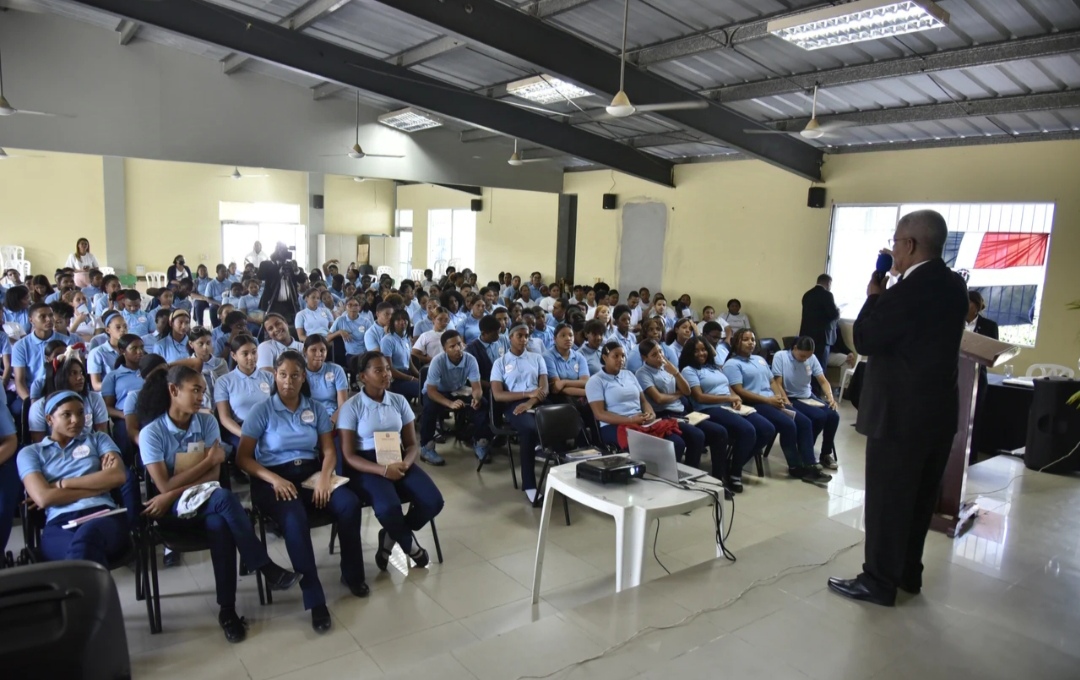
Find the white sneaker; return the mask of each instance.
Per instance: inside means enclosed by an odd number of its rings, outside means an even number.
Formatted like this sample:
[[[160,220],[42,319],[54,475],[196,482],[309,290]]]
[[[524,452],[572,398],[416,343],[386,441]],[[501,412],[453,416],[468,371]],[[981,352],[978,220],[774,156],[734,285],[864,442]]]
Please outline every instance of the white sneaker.
[[[530,504],[535,502],[537,495],[537,489],[526,489],[525,494]]]

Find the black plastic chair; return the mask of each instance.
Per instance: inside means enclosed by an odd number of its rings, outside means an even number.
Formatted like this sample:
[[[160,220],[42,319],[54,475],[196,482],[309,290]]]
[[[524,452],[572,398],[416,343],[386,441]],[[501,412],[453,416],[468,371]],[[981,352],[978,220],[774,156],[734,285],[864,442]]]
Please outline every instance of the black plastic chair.
[[[307,508],[307,514],[309,530],[325,526],[331,526],[331,537],[329,545],[329,553],[334,554],[334,546],[337,530],[336,520],[329,512],[315,508]],[[258,507],[252,503],[252,513],[254,520],[258,523],[260,540],[266,548],[267,544],[266,532],[269,525],[277,526],[273,518],[260,511]],[[261,572],[256,570],[257,587],[260,594],[260,605],[273,604],[273,595],[271,589],[265,585],[264,578]]]
[[[444,562],[443,554],[434,519],[429,522],[431,527],[434,545],[436,550],[437,558],[440,564]],[[329,553],[334,554],[338,528],[336,523],[331,524],[331,535],[329,547]],[[370,503],[365,495],[360,496],[361,508],[366,508],[371,507]],[[409,498],[407,494],[402,500],[402,504],[409,502]]]
[[[759,340],[755,353],[765,358],[770,367],[774,356],[781,348],[776,339],[772,338],[763,338]]]
[[[798,338],[797,336],[783,336],[782,340],[783,344],[783,349],[787,349],[789,350],[793,348]]]
[[[519,489],[516,473],[516,466],[512,444],[512,438],[516,436],[516,431],[502,418],[502,409],[496,409],[493,395],[490,391],[486,394],[489,410],[489,427],[495,437],[501,436],[505,437],[514,488]],[[478,464],[476,472],[480,472],[486,461],[482,459]]]
[[[545,481],[553,462],[560,465],[569,461],[568,455],[584,449],[577,448],[578,436],[583,434],[583,424],[580,414],[575,405],[568,403],[540,406],[535,411],[536,428],[538,439],[544,455],[544,463],[537,487],[542,491],[534,501],[534,506],[538,506],[542,501]],[[566,524],[570,526],[570,518],[568,501],[564,496],[563,501]]]

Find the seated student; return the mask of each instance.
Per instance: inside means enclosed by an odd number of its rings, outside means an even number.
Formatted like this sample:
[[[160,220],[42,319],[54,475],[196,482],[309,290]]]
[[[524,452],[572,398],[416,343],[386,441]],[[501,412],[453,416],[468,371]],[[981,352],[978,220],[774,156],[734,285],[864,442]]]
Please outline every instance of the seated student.
[[[476,359],[481,373],[481,383],[485,390],[489,390],[490,373],[494,362],[509,350],[509,343],[507,339],[500,335],[501,326],[493,316],[487,316],[480,323],[481,337],[466,345],[466,351]]]
[[[154,346],[159,340],[167,336],[171,332],[170,323],[171,310],[165,309],[159,309],[150,315],[154,322],[155,330],[151,333],[141,336],[145,346],[148,350]]]
[[[261,294],[260,293],[260,284],[258,279],[249,279],[246,283],[246,294],[242,296],[236,304],[236,310],[244,312],[251,320],[261,323],[263,312],[260,307]]]
[[[364,338],[367,330],[373,323],[370,312],[363,314],[361,312],[363,306],[360,300],[354,297],[346,298],[344,313],[336,319],[331,328],[331,333],[337,334],[344,342],[346,354],[345,358],[337,357],[338,362],[348,361],[348,357],[361,355],[366,350]]]
[[[669,314],[666,300],[662,293],[657,293],[654,297],[651,307],[645,318],[656,318],[661,320],[664,325],[665,332],[672,329],[675,321],[674,313]]]
[[[135,290],[126,290],[116,299],[120,306],[119,310],[127,324],[129,333],[142,337],[152,332],[152,320],[146,311],[142,310],[142,301],[140,293]]]
[[[160,308],[169,309],[173,309],[174,295],[173,289],[168,288],[162,288],[155,291],[148,289],[148,294],[151,294],[153,298],[147,307],[148,312],[156,310]]]
[[[391,391],[411,399],[419,398],[420,393],[419,372],[411,362],[411,346],[407,336],[408,318],[408,312],[403,309],[397,309],[392,314],[388,331],[382,338],[380,342],[380,352],[391,360],[391,365],[393,380],[390,387]]]
[[[232,303],[223,299],[229,292],[232,286],[232,282],[228,277],[228,268],[223,264],[216,265],[216,276],[207,283],[202,294],[210,308],[212,325],[216,326],[219,318],[216,312],[216,306],[223,304],[230,304]]]
[[[88,435],[93,431],[108,433],[109,416],[105,402],[100,394],[91,390],[82,360],[77,353],[62,356],[55,364],[47,361],[40,394],[36,395],[29,412],[29,424],[30,438],[33,443],[41,442],[49,433],[45,407],[48,397],[57,392],[70,391],[79,395],[83,403],[85,414],[83,435]]]
[[[46,525],[41,536],[41,550],[46,560],[91,560],[107,568],[111,559],[119,558],[129,547],[129,517],[125,514],[116,514],[87,521],[72,529],[62,528],[66,523],[87,515],[118,507],[109,492],[124,486],[127,481],[127,473],[116,445],[106,434],[95,431],[84,433],[85,409],[82,397],[73,391],[63,390],[51,394],[43,403],[46,423],[51,432],[49,437],[23,448],[17,457],[18,473],[31,500],[46,512]]]
[[[364,337],[365,351],[374,351],[380,349],[382,340],[389,330],[392,316],[395,310],[394,303],[387,301],[378,303],[376,307],[375,322],[365,333]]]
[[[444,331],[440,339],[444,349],[432,361],[424,388],[423,407],[420,430],[420,460],[435,465],[443,465],[446,461],[435,451],[435,438],[437,422],[449,411],[460,411],[469,406],[470,419],[474,427],[474,449],[478,460],[485,460],[489,451],[488,446],[491,435],[488,426],[488,412],[484,401],[479,365],[475,357],[465,352],[465,344],[458,331]],[[469,390],[472,397],[463,399],[457,392]]]
[[[545,344],[545,337],[543,334],[537,335],[536,326],[536,315],[530,310],[525,310],[521,311],[517,321],[513,321],[513,309],[512,309],[509,323],[513,325],[520,323],[526,325],[529,332],[529,336],[526,349],[531,352],[542,355],[547,351]]]
[[[2,320],[4,333],[11,338],[17,339],[23,335],[30,333],[33,325],[30,323],[28,311],[33,302],[27,286],[17,285],[5,290],[4,297],[3,316]]]
[[[321,290],[317,288],[312,288],[305,294],[304,299],[306,307],[298,312],[295,319],[295,326],[299,340],[303,342],[309,334],[318,334],[324,336],[330,335],[330,329],[335,320],[331,311],[321,305]]]
[[[554,348],[554,324],[549,324],[546,312],[538,306],[534,306],[528,310],[533,316],[535,320],[535,326],[530,335],[531,339],[537,339],[541,342],[544,354]]]
[[[172,309],[182,309],[192,314],[193,302],[191,298],[193,287],[193,283],[191,279],[185,278],[178,283],[174,292],[172,303]]]
[[[482,297],[478,297],[470,303],[470,314],[458,328],[467,343],[474,341],[480,336],[479,324],[481,319],[487,315],[484,301]]]
[[[423,279],[420,283],[420,286],[426,290],[429,290],[435,283],[433,280],[433,271],[430,269],[425,269],[423,273]]]
[[[85,294],[77,290],[65,294],[63,301],[72,306],[73,314],[68,327],[68,335],[75,336],[83,342],[87,342],[93,337],[95,330],[95,323]]]
[[[452,328],[461,332],[466,318],[469,312],[464,299],[457,291],[449,290],[441,293],[439,297],[440,305],[445,308],[450,312],[450,324]]]
[[[526,351],[529,330],[523,323],[511,329],[509,336],[510,350],[493,362],[490,381],[493,400],[503,405],[503,415],[507,422],[518,434],[522,485],[530,503],[535,501],[537,495],[534,462],[538,443],[534,415],[528,411],[546,400],[548,393],[548,380],[546,363],[540,355]]]
[[[222,303],[237,306],[244,295],[244,287],[242,283],[238,281],[232,281],[227,292],[223,293],[222,298]]]
[[[54,320],[54,331],[59,336],[66,339],[71,343],[81,342],[82,339],[72,334],[70,328],[74,315],[74,308],[69,304],[62,301],[56,301],[49,304]]]
[[[55,320],[52,309],[44,303],[36,303],[30,306],[28,316],[32,326],[31,332],[12,345],[11,358],[16,392],[20,401],[17,408],[22,409],[22,403],[30,398],[30,387],[34,381],[44,374],[45,347],[51,340],[59,340],[68,345],[72,344],[70,339],[55,332],[54,327]]]
[[[724,479],[726,486],[733,491],[741,492],[743,488],[741,477],[742,469],[756,451],[761,451],[775,438],[776,430],[770,422],[756,413],[742,415],[730,409],[740,409],[744,403],[739,396],[732,394],[728,379],[716,360],[716,356],[710,344],[701,338],[695,337],[688,341],[679,359],[680,371],[691,391],[690,402],[695,410],[709,415],[711,421],[725,428],[732,446],[731,458],[722,455],[713,457],[713,468],[718,478]]]
[[[814,484],[824,486],[832,477],[824,473],[815,456],[812,422],[802,413],[793,410],[794,418],[783,410],[790,409],[784,398],[774,393],[772,389],[772,371],[764,358],[753,354],[756,344],[756,338],[752,330],[743,328],[736,331],[733,337],[733,352],[725,363],[723,371],[735,393],[745,402],[771,423],[780,435],[781,446],[788,464],[790,476]]]
[[[427,299],[424,309],[424,313],[412,319],[413,328],[412,333],[412,338],[416,339],[422,334],[433,329],[435,317],[440,306],[437,298],[433,296]],[[449,324],[449,312],[447,312],[448,319]]]
[[[643,309],[640,295],[637,291],[631,290],[628,294],[626,300],[627,307],[630,309],[631,317],[631,329],[636,331],[640,329],[642,318]]]
[[[37,400],[41,398],[44,392],[45,381],[49,371],[53,366],[54,362],[58,363],[63,360],[69,352],[77,356],[81,356],[79,350],[73,346],[70,350],[68,345],[62,340],[58,339],[54,339],[45,344],[43,355],[44,369],[31,385],[29,391],[31,400]]]
[[[258,355],[257,368],[267,371],[272,371],[274,362],[279,354],[287,349],[291,349],[302,352],[302,344],[293,338],[289,331],[289,327],[284,317],[276,313],[267,313],[263,325],[267,339],[258,345]]]
[[[629,307],[625,305],[617,305],[614,309],[612,316],[612,322],[604,341],[611,340],[617,341],[622,346],[627,357],[633,353],[637,343],[637,338],[631,331],[631,311]]]
[[[140,392],[137,408],[138,418],[143,425],[139,438],[141,460],[158,493],[146,503],[144,514],[157,520],[163,527],[206,532],[215,579],[217,602],[220,608],[218,619],[228,642],[237,643],[246,638],[246,622],[236,613],[237,553],[249,569],[261,571],[271,590],[286,590],[300,580],[300,574],[288,571],[273,562],[256,536],[251,521],[236,495],[224,488],[215,488],[196,509],[179,502],[186,489],[220,480],[220,465],[226,460],[218,425],[213,416],[199,412],[206,386],[199,372],[188,366],[182,365],[151,373]],[[177,469],[177,457],[180,453],[202,455],[201,459],[182,470]]]
[[[92,301],[96,295],[102,292],[103,284],[103,273],[98,269],[94,268],[89,271],[88,276],[89,285],[81,289],[87,300]]]
[[[229,355],[229,344],[232,338],[238,335],[256,335],[262,325],[251,322],[243,312],[232,310],[230,306],[222,305],[219,310],[228,310],[222,320],[221,325],[211,330],[211,340],[214,356],[226,359]]]
[[[549,380],[551,396],[562,395],[562,399],[571,398],[581,398],[585,396],[585,386],[590,375],[590,370],[587,360],[574,346],[574,332],[569,324],[563,323],[556,326],[554,348],[543,356]]]
[[[330,347],[325,338],[317,334],[311,334],[304,344],[303,355],[305,359],[307,373],[306,382],[309,389],[311,398],[322,406],[330,419],[331,425],[336,425],[339,410],[348,398],[349,386],[348,379],[343,368],[338,364],[327,362]]]
[[[91,307],[94,315],[100,317],[107,311],[111,309],[119,312],[120,305],[114,302],[116,294],[121,292],[122,288],[118,276],[110,274],[103,277],[102,282],[102,292],[94,296],[91,300]]]
[[[168,331],[158,339],[159,340],[148,349],[150,353],[157,354],[165,358],[167,362],[174,362],[189,357],[190,353],[188,345],[188,333],[190,329],[190,314],[183,310],[173,310],[168,316]]]
[[[722,366],[730,354],[731,350],[725,335],[724,327],[717,321],[708,321],[703,326],[704,331],[701,335],[704,339],[708,341],[716,353],[716,364]],[[730,326],[728,328],[728,335],[730,335]]]
[[[799,337],[792,349],[779,352],[772,358],[773,391],[795,410],[805,416],[811,421],[814,441],[822,434],[821,454],[819,460],[822,468],[837,469],[834,441],[840,418],[837,405],[832,396],[832,389],[814,352],[814,340],[809,337]],[[811,392],[811,378],[815,379],[820,386],[825,399],[814,397]]]
[[[7,406],[7,392],[0,387],[0,552],[5,551],[19,503],[23,502],[23,488],[20,482],[16,456],[19,442],[14,419]]]
[[[555,302],[561,298],[562,291],[560,285],[557,283],[553,283],[549,286],[547,297],[543,297],[537,304],[546,312],[550,314],[554,306]]]
[[[379,569],[385,571],[396,543],[418,568],[427,567],[430,557],[416,539],[415,533],[440,513],[444,504],[443,497],[430,477],[415,463],[419,455],[419,444],[413,424],[415,417],[405,398],[388,390],[392,379],[390,360],[379,352],[366,352],[356,359],[356,369],[362,386],[361,391],[345,403],[338,421],[347,473],[351,478],[350,486],[360,498],[369,498],[376,517],[382,526],[378,536],[378,550],[374,559]],[[394,431],[399,434],[402,451],[402,461],[379,465],[375,450],[375,434]],[[402,513],[402,500],[409,500],[409,513]]]
[[[224,359],[213,354],[212,330],[202,326],[197,326],[189,331],[187,338],[187,346],[190,351],[190,355],[199,360],[202,365],[201,372],[207,385],[204,408],[211,413],[215,410],[213,404],[213,392],[217,379],[228,373],[230,369]]]
[[[720,326],[725,341],[730,340],[730,336],[733,330],[729,331],[729,326],[727,322],[722,319],[717,315],[714,307],[710,306],[705,306],[702,311],[702,319],[697,323],[698,334],[703,335],[705,331],[705,325],[710,322],[715,322]]]
[[[225,428],[226,432],[224,441],[232,446],[235,451],[242,433],[242,424],[254,406],[270,397],[272,389],[273,379],[269,371],[258,369],[257,364],[258,349],[254,338],[247,335],[236,335],[230,341],[231,358],[236,366],[233,370],[216,380],[214,387],[214,401],[221,426]]]
[[[585,341],[579,348],[580,353],[586,360],[589,366],[590,375],[594,375],[602,370],[602,348],[606,331],[606,327],[602,321],[595,318],[586,322],[583,329]]]
[[[259,510],[272,518],[284,534],[286,549],[294,569],[300,574],[304,608],[311,611],[313,629],[320,634],[331,629],[331,619],[318,573],[307,514],[314,509],[324,510],[335,518],[341,547],[341,580],[356,597],[366,597],[370,591],[366,583],[360,537],[362,504],[353,491],[343,486],[332,488],[337,456],[333,440],[333,426],[323,405],[309,396],[306,376],[310,374],[302,356],[293,350],[286,350],[275,359],[273,396],[254,407],[244,425],[237,459],[239,466],[251,477],[251,500]],[[304,488],[303,483],[315,476],[314,489]],[[310,334],[309,339],[322,339],[319,334]]]
[[[720,319],[732,328],[732,332],[741,329],[749,329],[751,325],[747,315],[741,312],[741,302],[737,299],[730,299],[727,304],[727,311],[721,315]]]
[[[439,355],[443,352],[442,336],[449,328],[449,314],[447,310],[436,306],[433,325],[430,329],[423,332],[413,344],[411,353],[413,358],[421,365],[428,365]],[[464,350],[464,340],[461,346]]]
[[[127,323],[119,312],[109,310],[103,318],[104,326],[108,341],[97,346],[90,350],[87,356],[87,369],[90,375],[92,387],[96,391],[100,391],[103,378],[112,371],[120,354],[117,346],[122,336],[127,335]]]
[[[202,325],[205,313],[210,307],[209,301],[205,296],[205,292],[208,285],[212,279],[209,277],[206,265],[201,264],[197,267],[195,276],[192,281],[193,287],[189,294],[192,304],[192,313],[197,325]]]
[[[696,319],[692,305],[692,300],[690,295],[683,293],[678,299],[673,306],[676,319],[683,318],[687,318],[696,323]]]
[[[676,356],[680,355],[686,343],[691,338],[696,335],[696,328],[692,320],[684,317],[676,320],[671,330],[668,331],[665,339],[672,351]]]
[[[678,365],[679,357],[670,345],[664,342],[664,336],[666,329],[662,320],[658,318],[650,318],[644,320],[641,325],[641,332],[638,336],[639,344],[647,340],[652,340],[660,344],[666,360],[671,363]],[[638,351],[629,354],[626,369],[635,373],[644,363],[642,354]]]

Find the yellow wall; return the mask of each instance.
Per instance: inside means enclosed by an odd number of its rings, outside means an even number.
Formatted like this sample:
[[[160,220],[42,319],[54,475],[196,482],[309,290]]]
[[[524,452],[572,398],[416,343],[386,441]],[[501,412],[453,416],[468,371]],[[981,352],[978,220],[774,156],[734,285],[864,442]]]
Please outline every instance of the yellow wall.
[[[394,231],[395,186],[393,182],[382,180],[367,180],[363,182],[356,182],[351,177],[327,175],[324,181],[324,225],[326,234],[382,234],[393,235]]]
[[[558,194],[550,193],[497,189],[483,189],[483,211],[476,214],[476,268],[479,282],[484,283],[495,278],[500,271],[510,271],[525,278],[533,271],[540,271],[546,280],[554,279],[558,205]],[[425,268],[431,264],[427,262],[427,211],[437,209],[468,209],[473,195],[432,185],[407,185],[398,188],[397,203],[398,210],[413,210],[413,268]]]
[[[34,274],[45,274],[51,278],[56,268],[63,266],[79,238],[84,237],[90,241],[92,251],[105,266],[105,226],[102,157],[6,149],[13,157],[0,162],[0,245],[18,245],[24,247]],[[23,154],[38,157],[14,157]]]
[[[615,281],[616,251],[622,205],[631,201],[659,201],[671,208],[665,251],[663,290],[670,297],[689,292],[697,309],[708,303],[718,307],[730,297],[739,297],[762,335],[779,338],[797,331],[801,295],[825,268],[831,211],[805,208],[807,182],[758,161],[678,165],[675,190],[605,171],[566,174],[563,191],[579,195],[576,279]],[[1080,174],[1080,142],[1050,142],[910,151],[836,155],[829,157],[824,170],[829,201],[839,203],[964,202],[1012,202],[1049,201],[1057,203],[1036,348],[1024,352],[1015,363],[1022,369],[1032,362],[1052,362],[1073,366],[1080,351],[1077,341],[1080,315],[1063,310],[1067,301],[1080,298],[1080,277],[1075,266],[1080,256],[1080,196],[1075,187]],[[615,211],[602,211],[600,193],[618,193],[621,207]]]

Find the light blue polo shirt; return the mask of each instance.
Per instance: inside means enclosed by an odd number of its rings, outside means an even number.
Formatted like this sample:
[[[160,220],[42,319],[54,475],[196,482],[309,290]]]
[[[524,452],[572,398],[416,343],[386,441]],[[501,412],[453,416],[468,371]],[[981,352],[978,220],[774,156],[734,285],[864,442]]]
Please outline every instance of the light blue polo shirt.
[[[27,334],[31,333],[32,325],[29,319],[28,310],[11,311],[5,308],[3,311],[3,323],[17,323],[23,330]]]
[[[7,406],[7,393],[5,389],[0,389],[0,438],[5,438],[17,433],[13,417]]]
[[[603,402],[606,410],[621,416],[631,416],[642,412],[640,398],[642,390],[634,374],[626,370],[622,370],[616,375],[612,375],[604,371],[592,375],[588,380],[585,387],[587,402]],[[599,422],[601,427],[611,426],[611,423]]]
[[[115,397],[115,404],[122,405],[129,391],[140,389],[143,384],[144,380],[138,371],[130,369],[125,366],[121,366],[103,377],[101,393],[102,397]]]
[[[207,294],[205,293],[207,285],[214,279],[208,278],[194,278],[193,283],[195,292],[205,296]]]
[[[141,388],[138,390],[133,390],[128,393],[122,405],[122,410],[125,416],[131,415],[135,415],[137,411],[137,401]]]
[[[603,371],[602,355],[602,348],[592,349],[586,342],[578,350],[580,354],[587,361],[590,375],[594,375]]]
[[[499,336],[493,343],[485,343],[481,338],[479,341],[493,365],[503,356],[510,353],[510,347],[508,339],[503,336]]]
[[[232,281],[227,278],[223,281],[219,281],[215,278],[209,281],[206,285],[203,294],[205,297],[210,298],[220,304],[223,296],[231,290]]]
[[[490,379],[491,382],[501,381],[505,389],[511,392],[530,392],[538,388],[539,382],[539,376],[548,374],[546,363],[541,355],[529,352],[524,352],[520,355],[515,354],[510,350],[493,363]]]
[[[81,435],[88,436],[95,426],[109,423],[109,416],[106,405],[101,395],[96,392],[91,391],[83,396],[84,403],[85,423]],[[47,399],[37,399],[32,404],[29,411],[29,428],[31,432],[43,432],[48,435],[52,433],[47,423],[44,408]]]
[[[771,386],[772,371],[764,358],[757,355],[752,355],[748,358],[734,356],[730,357],[724,365],[723,371],[731,385],[741,385],[749,392],[766,397],[774,396]]]
[[[350,319],[346,313],[336,319],[331,327],[331,333],[342,331],[347,331],[351,337],[343,340],[347,355],[358,355],[366,352],[365,339],[365,334],[372,324],[361,312],[356,319]]]
[[[152,346],[148,348],[149,352],[163,357],[166,361],[170,363],[191,357],[187,344],[186,336],[182,341],[178,342],[174,339],[171,332],[169,334],[161,338]]]
[[[295,325],[298,329],[302,328],[306,335],[318,334],[325,336],[329,334],[330,329],[334,322],[333,314],[323,306],[313,310],[305,308],[296,314],[295,321]]]
[[[292,349],[302,353],[303,351],[303,345],[299,341],[293,340],[290,345],[286,346],[272,339],[268,339],[259,344],[257,350],[257,360],[256,369],[272,368],[277,358],[280,354],[288,349]]]
[[[680,371],[690,387],[700,387],[703,393],[716,396],[729,396],[731,393],[729,381],[725,371],[712,364],[708,364],[700,368],[696,368],[688,366]],[[691,396],[691,401],[695,409],[699,410],[717,407],[719,404],[706,404],[696,401]]]
[[[364,335],[364,341],[365,351],[371,351],[380,350],[382,338],[387,334],[386,329],[376,323],[370,326]]]
[[[390,358],[392,366],[397,370],[403,372],[408,372],[410,367],[411,343],[408,338],[392,333],[388,333],[383,336],[380,341],[380,349],[382,353]]]
[[[586,360],[579,351],[571,348],[567,357],[565,359],[555,348],[544,355],[545,363],[549,377],[569,380],[588,379],[590,375],[590,369]]]
[[[286,464],[294,460],[318,460],[319,454],[316,449],[320,435],[332,431],[329,416],[321,404],[310,398],[301,396],[300,403],[296,411],[291,411],[284,405],[279,396],[275,395],[252,408],[242,427],[242,435],[257,440],[255,458],[262,466],[269,467]]]
[[[236,368],[215,381],[214,388],[214,404],[228,402],[231,409],[237,420],[243,422],[253,407],[270,397],[274,378],[269,372],[257,369],[249,376],[244,374],[240,369]]]
[[[784,350],[774,355],[772,366],[772,374],[783,378],[784,390],[790,398],[811,398],[811,379],[824,374],[822,368],[816,356],[812,355],[804,362],[798,361],[790,350]]]
[[[48,437],[38,444],[31,444],[23,448],[17,456],[17,464],[20,480],[35,472],[41,473],[50,485],[61,479],[80,477],[102,471],[101,459],[109,452],[120,454],[118,447],[108,435],[98,432],[93,432],[88,435],[75,438],[63,447]],[[70,504],[46,508],[46,522],[54,518],[63,514],[98,507],[116,508],[116,504],[108,491],[97,495],[75,501]]]
[[[722,366],[727,360],[731,353],[730,346],[722,342],[714,348],[716,352],[715,360],[717,364]]]
[[[636,345],[633,352],[628,353],[626,369],[635,373],[645,364],[640,351],[640,345]],[[679,364],[679,358],[668,344],[663,343],[659,343],[665,359],[676,366]]]
[[[613,340],[619,343],[624,348],[629,363],[629,358],[636,349],[637,341],[635,334],[630,332],[625,336],[619,333],[617,329],[613,329],[605,338],[605,342]]]
[[[261,311],[260,306],[261,296],[257,295],[248,295],[246,294],[241,297],[236,305],[236,309],[249,315],[253,312]]]
[[[467,382],[477,385],[481,379],[478,363],[474,356],[466,352],[457,364],[452,363],[444,351],[431,361],[427,375],[427,380],[423,388],[426,392],[427,385],[433,385],[438,392],[450,393],[465,387]]]
[[[329,417],[337,411],[338,406],[337,395],[338,391],[349,391],[348,379],[344,370],[337,364],[325,362],[317,372],[309,370],[307,372],[307,379],[311,392],[311,398],[323,407]]]
[[[536,339],[540,341],[543,349],[541,353],[544,353],[553,350],[555,346],[554,341],[554,335],[552,329],[546,326],[544,330],[535,329],[530,335],[530,339]]]
[[[221,441],[220,429],[215,418],[208,414],[194,413],[187,429],[179,428],[167,413],[158,417],[139,432],[139,448],[142,461],[145,466],[155,463],[164,462],[170,475],[174,475],[175,458],[177,453],[193,451],[200,447],[204,451],[210,449],[215,443]]]
[[[434,322],[425,315],[423,318],[415,322],[412,333],[413,338],[417,338],[425,332],[434,329]]]
[[[461,333],[465,340],[466,344],[479,338],[481,334],[479,326],[480,319],[478,319],[470,313],[464,319],[461,325],[456,328]]]
[[[669,395],[677,393],[677,381],[675,377],[662,368],[654,368],[645,364],[634,374],[641,388],[648,398],[647,390],[652,387],[662,394]],[[685,410],[681,400],[662,405],[654,403],[650,400],[656,410],[681,413]]]
[[[35,334],[31,333],[25,336],[13,344],[11,364],[13,368],[26,368],[28,372],[27,389],[29,389],[31,383],[39,377],[43,377],[45,372],[44,363],[44,352],[46,344],[54,340],[61,340],[67,345],[72,344],[69,337],[54,332],[44,340],[39,339]]]
[[[141,337],[153,332],[154,328],[154,323],[152,319],[145,310],[141,309],[133,313],[129,312],[125,309],[121,309],[120,313],[127,325],[129,334],[137,335]]]
[[[375,447],[374,436],[375,432],[400,432],[404,426],[414,421],[415,417],[411,408],[405,398],[395,393],[385,391],[381,402],[374,401],[362,390],[358,394],[349,399],[342,408],[338,418],[338,428],[357,432],[357,445],[361,451],[374,451]]]

